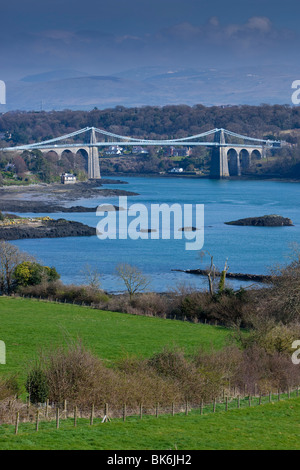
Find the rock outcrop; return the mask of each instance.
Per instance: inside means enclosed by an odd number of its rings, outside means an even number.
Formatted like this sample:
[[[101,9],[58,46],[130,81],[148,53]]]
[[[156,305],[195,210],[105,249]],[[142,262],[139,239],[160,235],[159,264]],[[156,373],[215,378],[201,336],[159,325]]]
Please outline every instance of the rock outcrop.
[[[289,226],[293,226],[293,223],[291,219],[287,218],[277,215],[266,215],[258,217],[251,217],[229,222],[224,223],[228,225],[247,226],[271,227]]]

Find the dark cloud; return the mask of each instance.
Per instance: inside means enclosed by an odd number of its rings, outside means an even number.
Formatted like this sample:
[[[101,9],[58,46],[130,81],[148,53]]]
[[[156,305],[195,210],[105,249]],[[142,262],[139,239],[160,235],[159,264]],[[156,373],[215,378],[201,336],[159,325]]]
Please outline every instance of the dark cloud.
[[[77,0],[27,1],[12,0],[5,3],[1,12],[2,18],[2,28],[0,32],[0,47],[1,61],[0,78],[7,79],[18,78],[31,73],[37,73],[53,69],[70,68],[96,74],[114,73],[123,69],[148,65],[166,65],[198,67],[214,66],[231,67],[243,64],[259,65],[267,62],[282,64],[290,60],[296,61],[298,57],[297,44],[299,34],[294,26],[295,15],[299,7],[298,0],[286,0],[281,9],[270,0],[252,0],[242,2],[235,0],[224,2],[220,0],[132,0],[112,0],[108,2],[101,0],[87,0],[83,3]]]

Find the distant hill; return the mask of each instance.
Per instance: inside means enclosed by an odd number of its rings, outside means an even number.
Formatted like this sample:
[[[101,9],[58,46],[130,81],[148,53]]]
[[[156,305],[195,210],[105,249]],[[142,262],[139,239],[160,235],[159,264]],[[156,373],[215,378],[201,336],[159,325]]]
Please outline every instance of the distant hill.
[[[129,107],[146,105],[159,106],[170,104],[183,104],[192,105],[200,103],[208,106],[217,105],[240,104],[258,105],[262,103],[277,104],[291,104],[291,84],[295,79],[300,78],[300,74],[293,68],[280,68],[266,66],[262,68],[248,67],[227,70],[207,69],[172,69],[165,67],[143,67],[118,73],[113,76],[103,75],[89,76],[80,71],[66,70],[60,70],[28,76],[19,81],[7,82],[7,105],[0,107],[0,111],[11,110],[60,110],[68,108],[74,110],[88,110],[96,107],[103,109],[120,105]]]

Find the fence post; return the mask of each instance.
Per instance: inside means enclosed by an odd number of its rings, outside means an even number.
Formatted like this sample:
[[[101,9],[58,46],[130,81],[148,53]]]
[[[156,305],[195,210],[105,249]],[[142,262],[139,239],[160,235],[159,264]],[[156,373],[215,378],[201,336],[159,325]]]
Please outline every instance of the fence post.
[[[280,389],[278,389],[278,401],[280,401]]]
[[[16,414],[15,430],[15,434],[17,435],[18,434],[19,420],[19,410]]]
[[[64,418],[67,418],[67,402],[68,401],[64,400],[64,407],[63,411],[64,415]]]
[[[214,398],[213,403],[213,413],[217,412],[216,411],[216,398]]]
[[[123,407],[123,422],[127,421],[126,420],[126,404],[124,404]]]
[[[200,411],[200,415],[203,415],[203,409],[204,403],[202,398],[201,402]]]
[[[59,407],[57,407],[56,410],[56,429],[60,428],[59,427],[59,420],[60,416],[59,411]]]
[[[39,410],[37,410],[36,415],[36,432],[38,432],[39,428]]]
[[[175,412],[174,402],[172,402],[172,416],[174,416]]]
[[[140,404],[140,419],[142,419],[143,413],[143,406],[144,405]]]
[[[74,427],[78,426],[77,425],[77,406],[75,406],[74,409]]]
[[[271,391],[269,391],[269,404],[271,401]]]
[[[288,399],[290,399],[290,387],[288,387]]]
[[[188,415],[188,401],[186,401],[185,415]]]
[[[237,408],[240,409],[240,396],[239,394],[237,404]]]
[[[94,404],[92,404],[91,411],[90,419],[90,423],[91,427],[93,425],[94,415]]]
[[[157,402],[156,407],[156,418],[158,418],[159,409],[159,405]]]
[[[27,407],[27,417],[29,421],[30,411],[30,395],[28,396]]]

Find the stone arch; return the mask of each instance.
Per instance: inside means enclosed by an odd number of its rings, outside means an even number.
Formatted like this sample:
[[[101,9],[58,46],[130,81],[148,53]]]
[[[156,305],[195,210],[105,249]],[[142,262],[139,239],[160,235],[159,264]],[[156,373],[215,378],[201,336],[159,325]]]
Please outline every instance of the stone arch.
[[[234,148],[229,148],[227,152],[228,163],[229,173],[230,176],[239,176],[240,174],[240,158],[238,153],[236,149]]]
[[[251,161],[251,157],[249,151],[246,149],[241,149],[239,155],[241,167],[242,170],[245,170],[249,168]]]
[[[85,148],[79,148],[76,152],[75,156],[76,160],[76,161],[82,168],[82,165],[87,173],[88,171],[88,164],[89,154],[87,149]]]
[[[251,153],[251,159],[254,159],[258,160],[262,159],[262,154],[258,149],[254,149]]]

